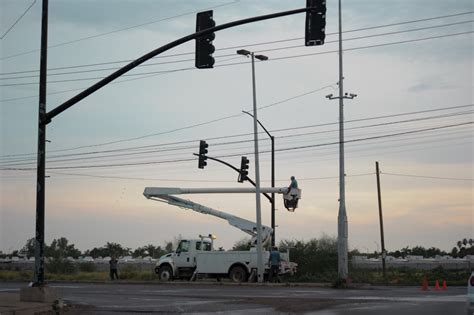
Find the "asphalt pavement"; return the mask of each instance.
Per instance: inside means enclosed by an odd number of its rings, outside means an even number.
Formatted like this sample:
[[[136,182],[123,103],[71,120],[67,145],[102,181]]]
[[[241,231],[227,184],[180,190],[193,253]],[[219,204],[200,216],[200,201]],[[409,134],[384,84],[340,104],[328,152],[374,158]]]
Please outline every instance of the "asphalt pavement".
[[[263,284],[197,283],[178,282],[166,283],[129,283],[120,282],[98,283],[57,282],[48,284],[57,289],[66,304],[65,314],[129,314],[143,313],[230,314],[295,314],[293,313],[326,315],[365,314],[402,314],[406,315],[423,314],[466,314],[466,287],[450,287],[445,291],[423,291],[418,287],[365,286],[348,289],[334,289],[314,284]],[[35,311],[45,311],[50,305],[27,304],[19,301],[19,290],[27,283],[11,282],[2,282],[0,286],[0,314],[13,314],[21,308],[24,314],[35,314]],[[18,299],[15,303],[15,295]]]

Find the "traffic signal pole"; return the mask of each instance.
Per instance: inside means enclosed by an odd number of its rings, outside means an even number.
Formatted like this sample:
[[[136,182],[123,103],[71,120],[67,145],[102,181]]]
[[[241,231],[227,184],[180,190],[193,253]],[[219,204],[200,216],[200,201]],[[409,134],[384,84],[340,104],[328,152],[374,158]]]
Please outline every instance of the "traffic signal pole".
[[[259,120],[257,120],[258,123],[264,130],[270,138],[271,142],[271,187],[275,187],[275,153],[274,138]],[[273,230],[271,243],[272,247],[275,246],[276,235],[275,220],[275,195],[276,194],[272,193],[271,202],[271,226]],[[250,113],[246,111],[242,111],[242,112],[247,114],[252,117],[254,116]]]
[[[121,76],[131,70],[148,60],[158,55],[182,44],[194,39],[211,34],[215,32],[241,25],[290,15],[297,14],[309,11],[314,8],[303,8],[281,12],[254,17],[227,23],[188,35],[169,43],[154,50],[131,62],[103,79],[68,100],[47,113],[47,123],[49,123],[53,118],[85,98]]]
[[[207,156],[207,159],[213,160],[225,165],[229,167],[234,170],[240,174],[241,174],[240,170],[236,167],[232,165],[231,164],[214,157]],[[251,183],[255,188],[256,184],[251,178],[247,176],[246,179],[249,183]],[[269,197],[271,196],[267,194],[269,193],[262,192],[262,193],[271,203],[273,197]],[[199,154],[195,154],[195,152],[193,155],[199,156]],[[271,194],[274,196],[274,193]],[[275,185],[271,186],[274,187],[274,186]]]
[[[46,90],[47,52],[48,0],[43,0],[41,46],[39,112],[38,135],[37,184],[36,216],[35,251],[35,268],[34,283],[38,285],[43,285],[44,281],[44,239],[45,231],[44,227],[45,219],[45,168],[46,146],[46,126],[57,116],[82,100],[131,70],[150,59],[184,43],[213,33],[222,30],[245,24],[307,12],[314,9],[313,7],[308,7],[265,15],[239,20],[213,27],[185,36],[156,49],[131,62],[68,100],[50,111],[46,113]],[[260,198],[259,192],[256,199]]]

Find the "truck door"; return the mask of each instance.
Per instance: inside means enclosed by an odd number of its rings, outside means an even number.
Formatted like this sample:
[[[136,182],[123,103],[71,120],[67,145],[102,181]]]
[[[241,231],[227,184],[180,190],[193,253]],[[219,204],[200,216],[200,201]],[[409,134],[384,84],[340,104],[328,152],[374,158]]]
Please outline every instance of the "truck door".
[[[190,251],[191,248],[190,245],[191,242],[187,240],[182,240],[179,244],[176,250],[175,262],[179,269],[180,268],[187,268],[194,267],[195,264],[194,259],[191,254]]]

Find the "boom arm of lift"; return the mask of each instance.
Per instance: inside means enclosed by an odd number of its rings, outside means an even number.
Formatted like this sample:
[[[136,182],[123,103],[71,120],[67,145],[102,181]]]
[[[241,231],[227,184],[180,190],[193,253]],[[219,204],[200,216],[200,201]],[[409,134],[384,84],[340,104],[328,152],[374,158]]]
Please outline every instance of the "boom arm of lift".
[[[177,207],[190,209],[194,211],[218,217],[224,219],[231,225],[243,231],[251,236],[251,245],[255,246],[257,242],[257,224],[254,222],[220,211],[197,203],[192,201],[183,199],[173,195],[180,194],[209,193],[244,193],[255,192],[255,190],[244,188],[185,188],[151,187],[147,187],[144,192],[145,197],[152,200],[164,202]],[[294,205],[293,212],[297,205],[297,202],[301,195],[301,190],[288,192],[288,188],[262,188],[263,192],[283,193],[285,200],[285,207],[288,199],[294,200]],[[262,243],[267,244],[271,239],[273,229],[267,226],[262,225]]]

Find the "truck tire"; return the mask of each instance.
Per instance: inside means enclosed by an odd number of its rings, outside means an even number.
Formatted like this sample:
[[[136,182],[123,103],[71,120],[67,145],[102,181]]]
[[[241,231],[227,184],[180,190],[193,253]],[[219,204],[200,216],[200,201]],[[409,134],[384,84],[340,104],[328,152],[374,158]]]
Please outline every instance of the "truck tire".
[[[245,269],[241,266],[236,266],[232,267],[229,273],[229,278],[234,282],[239,283],[247,281],[247,273]]]
[[[166,265],[159,267],[158,274],[159,280],[164,281],[172,281],[173,279],[173,273],[171,267],[167,265]]]

